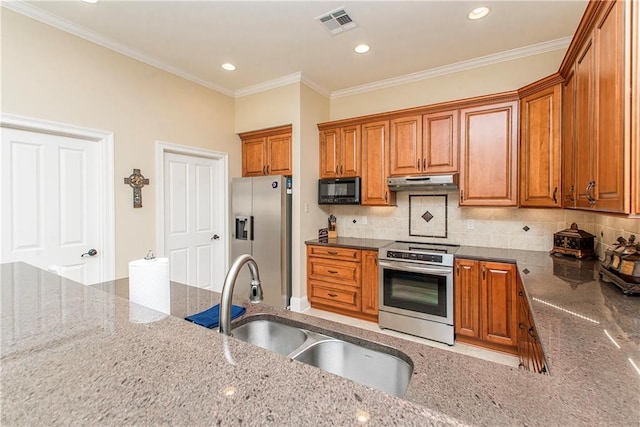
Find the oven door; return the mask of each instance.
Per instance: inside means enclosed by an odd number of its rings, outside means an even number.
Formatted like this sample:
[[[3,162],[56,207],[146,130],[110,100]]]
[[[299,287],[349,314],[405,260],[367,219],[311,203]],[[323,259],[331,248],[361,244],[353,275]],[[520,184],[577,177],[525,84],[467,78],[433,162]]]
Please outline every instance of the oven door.
[[[379,310],[453,325],[453,269],[449,267],[436,266],[407,262],[399,262],[379,259],[380,303]]]

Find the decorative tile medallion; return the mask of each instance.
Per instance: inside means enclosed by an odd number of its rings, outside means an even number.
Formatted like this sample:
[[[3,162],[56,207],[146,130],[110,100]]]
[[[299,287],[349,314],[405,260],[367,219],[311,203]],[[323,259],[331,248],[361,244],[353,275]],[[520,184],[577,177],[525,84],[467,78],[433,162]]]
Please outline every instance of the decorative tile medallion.
[[[447,209],[448,203],[448,196],[445,194],[431,194],[427,195],[409,195],[409,235],[412,236],[438,238],[447,238],[447,219],[448,213]]]

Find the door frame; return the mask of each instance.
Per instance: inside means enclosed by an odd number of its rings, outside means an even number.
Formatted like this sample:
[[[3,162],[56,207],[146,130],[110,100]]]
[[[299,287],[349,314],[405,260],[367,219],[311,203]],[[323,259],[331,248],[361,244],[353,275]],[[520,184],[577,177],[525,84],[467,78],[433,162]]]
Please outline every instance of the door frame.
[[[156,141],[155,151],[156,169],[156,198],[157,202],[156,209],[156,237],[158,256],[165,256],[165,207],[165,197],[164,190],[165,182],[164,178],[165,174],[164,167],[165,155],[169,153],[216,160],[222,161],[222,170],[220,173],[223,184],[223,223],[226,243],[224,247],[223,264],[225,273],[229,266],[230,240],[229,209],[229,188],[228,165],[228,153],[176,144],[162,141]]]
[[[98,181],[99,193],[98,197],[100,205],[98,210],[100,227],[98,247],[102,247],[99,259],[99,275],[102,282],[115,279],[115,210],[114,187],[114,134],[111,132],[83,127],[8,113],[0,113],[0,127],[74,138],[98,144],[98,169],[95,173],[95,177]],[[0,198],[0,213],[3,201]]]

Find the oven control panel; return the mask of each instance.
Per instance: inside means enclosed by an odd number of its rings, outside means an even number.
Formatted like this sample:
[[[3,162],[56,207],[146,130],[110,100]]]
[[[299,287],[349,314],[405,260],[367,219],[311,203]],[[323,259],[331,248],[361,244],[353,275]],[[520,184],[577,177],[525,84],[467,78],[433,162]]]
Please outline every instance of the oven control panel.
[[[423,253],[412,252],[396,251],[387,251],[386,257],[390,259],[402,259],[420,261],[436,263],[443,263],[443,257],[442,255]]]

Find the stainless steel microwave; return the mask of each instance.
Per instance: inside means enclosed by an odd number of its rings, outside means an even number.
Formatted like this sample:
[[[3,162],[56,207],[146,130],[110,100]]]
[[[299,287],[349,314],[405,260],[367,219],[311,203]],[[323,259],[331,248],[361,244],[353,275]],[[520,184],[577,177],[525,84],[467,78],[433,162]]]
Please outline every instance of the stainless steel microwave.
[[[320,179],[318,185],[318,204],[356,205],[360,205],[360,196],[361,182],[360,177],[350,177],[346,178],[342,178]]]

